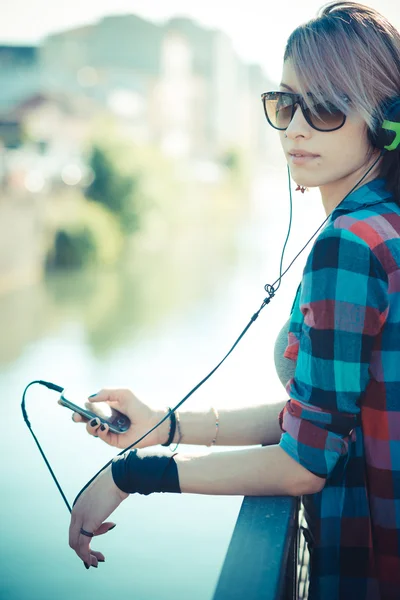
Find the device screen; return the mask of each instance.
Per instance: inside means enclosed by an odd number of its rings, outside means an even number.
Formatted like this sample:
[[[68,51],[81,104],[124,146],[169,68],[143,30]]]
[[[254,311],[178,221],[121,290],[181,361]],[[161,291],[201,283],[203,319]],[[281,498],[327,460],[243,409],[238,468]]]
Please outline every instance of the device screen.
[[[59,404],[73,411],[78,413],[89,420],[95,417],[99,417],[102,421],[107,423],[112,431],[116,433],[122,433],[130,428],[130,421],[128,417],[117,411],[104,402],[93,403],[93,408],[85,406],[85,403],[90,402],[84,393],[67,389],[62,392],[59,400]]]

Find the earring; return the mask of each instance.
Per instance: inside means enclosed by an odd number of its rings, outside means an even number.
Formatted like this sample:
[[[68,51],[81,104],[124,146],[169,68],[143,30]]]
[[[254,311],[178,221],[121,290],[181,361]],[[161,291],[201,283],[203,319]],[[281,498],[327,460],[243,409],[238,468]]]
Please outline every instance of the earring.
[[[309,191],[310,190],[306,187],[298,185],[295,191],[301,191],[301,192],[303,195],[305,191]]]

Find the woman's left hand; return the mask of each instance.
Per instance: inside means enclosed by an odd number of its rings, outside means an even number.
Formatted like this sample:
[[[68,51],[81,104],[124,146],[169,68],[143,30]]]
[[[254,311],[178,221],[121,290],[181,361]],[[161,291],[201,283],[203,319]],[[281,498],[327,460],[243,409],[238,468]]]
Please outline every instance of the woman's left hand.
[[[88,487],[79,497],[71,513],[71,521],[69,531],[69,545],[77,554],[88,567],[93,566],[97,568],[99,561],[103,563],[105,559],[102,553],[94,551],[90,548],[91,537],[86,536],[80,532],[81,528],[88,532],[93,532],[95,537],[107,532],[116,525],[111,522],[105,522],[105,520],[119,505],[124,500],[130,495],[122,491],[115,484],[112,476],[111,465],[110,465],[100,473]]]

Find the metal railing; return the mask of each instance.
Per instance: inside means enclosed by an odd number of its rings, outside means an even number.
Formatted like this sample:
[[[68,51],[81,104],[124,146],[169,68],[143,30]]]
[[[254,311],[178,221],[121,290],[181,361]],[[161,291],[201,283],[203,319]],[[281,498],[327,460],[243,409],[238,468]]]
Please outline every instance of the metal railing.
[[[308,592],[308,550],[301,532],[304,518],[299,497],[264,497],[245,497],[241,508],[213,598],[213,600],[306,600]]]

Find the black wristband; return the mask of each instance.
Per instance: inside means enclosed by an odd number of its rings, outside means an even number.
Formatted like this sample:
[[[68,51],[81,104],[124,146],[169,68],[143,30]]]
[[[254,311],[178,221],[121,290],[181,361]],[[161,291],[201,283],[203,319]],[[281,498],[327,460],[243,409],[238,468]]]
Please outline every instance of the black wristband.
[[[113,479],[118,488],[127,493],[138,493],[146,495],[156,492],[162,492],[181,493],[177,466],[173,454],[171,457],[162,455],[146,455],[135,449],[118,456],[113,459],[111,467]]]
[[[176,427],[176,417],[175,412],[171,412],[171,408],[169,406],[168,409],[171,414],[170,415],[170,427],[168,439],[166,443],[161,444],[162,446],[167,447],[172,443],[175,435]]]

